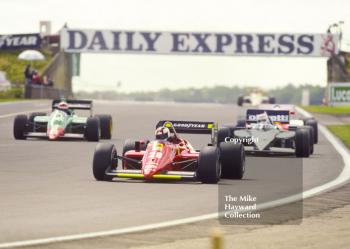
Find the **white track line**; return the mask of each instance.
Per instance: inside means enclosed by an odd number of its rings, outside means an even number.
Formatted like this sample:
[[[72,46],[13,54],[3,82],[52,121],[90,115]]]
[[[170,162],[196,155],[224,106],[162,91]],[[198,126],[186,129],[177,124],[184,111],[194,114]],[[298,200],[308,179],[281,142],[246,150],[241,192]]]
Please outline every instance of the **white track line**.
[[[14,242],[4,243],[0,244],[0,248],[8,248],[28,246],[38,245],[84,239],[124,234],[135,232],[141,232],[153,229],[157,229],[190,223],[216,218],[220,215],[218,212],[210,214],[176,220],[152,224],[119,229],[97,232],[63,236],[53,237],[47,238]],[[317,187],[307,190],[302,193],[279,199],[274,201],[263,203],[258,205],[258,210],[270,208],[286,204],[310,197],[320,193],[337,187],[343,184],[350,179],[350,154],[348,149],[331,133],[323,126],[319,124],[319,129],[334,147],[342,157],[344,164],[343,170],[337,178],[327,183]],[[298,111],[306,117],[311,117],[311,114],[299,108]]]
[[[24,111],[13,113],[6,114],[0,115],[0,119],[4,118],[13,117],[17,115],[30,113],[33,112],[37,112],[46,111],[46,113],[49,109],[47,108],[43,108],[45,109],[40,109],[30,110]]]

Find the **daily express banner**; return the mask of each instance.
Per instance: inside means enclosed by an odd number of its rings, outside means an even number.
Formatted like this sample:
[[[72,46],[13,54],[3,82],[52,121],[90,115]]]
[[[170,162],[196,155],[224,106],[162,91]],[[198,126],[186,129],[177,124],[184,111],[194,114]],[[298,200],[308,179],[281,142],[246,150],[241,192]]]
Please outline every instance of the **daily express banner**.
[[[103,52],[157,54],[223,55],[240,56],[328,56],[338,52],[338,37],[331,34],[300,34],[282,33],[278,34],[268,33],[261,34],[253,33],[222,33],[200,32],[168,32],[146,31],[97,30],[83,30],[63,29],[61,32],[61,48],[68,52],[76,53],[79,52]]]
[[[15,49],[34,48],[40,48],[41,44],[41,38],[39,34],[14,34],[10,35],[0,35],[0,50],[3,49]]]

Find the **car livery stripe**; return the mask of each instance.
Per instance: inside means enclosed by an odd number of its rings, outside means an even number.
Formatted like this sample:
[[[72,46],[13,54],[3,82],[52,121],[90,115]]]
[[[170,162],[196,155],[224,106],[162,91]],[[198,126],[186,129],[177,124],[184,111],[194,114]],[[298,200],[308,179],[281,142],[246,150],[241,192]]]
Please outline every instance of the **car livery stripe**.
[[[177,180],[181,180],[182,178],[182,176],[176,175],[164,175],[158,174],[151,177],[154,179],[162,179]],[[119,173],[115,173],[116,177],[126,178],[130,178],[143,179],[145,178],[143,174],[137,174]]]

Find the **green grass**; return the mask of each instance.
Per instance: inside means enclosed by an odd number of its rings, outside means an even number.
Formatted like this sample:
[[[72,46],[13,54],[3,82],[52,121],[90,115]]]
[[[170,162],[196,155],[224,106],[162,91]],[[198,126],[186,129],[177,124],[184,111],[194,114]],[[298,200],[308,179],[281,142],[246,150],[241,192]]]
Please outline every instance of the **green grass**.
[[[9,90],[5,91],[0,91],[0,100],[4,99],[4,100],[8,99],[12,99],[19,98],[19,99],[23,98],[23,88],[19,87],[14,87]]]
[[[4,99],[0,98],[0,103],[5,102],[10,102],[19,101],[23,101],[27,99],[17,98],[2,98]]]
[[[325,114],[342,115],[350,115],[350,106],[302,106],[302,108],[309,112]]]
[[[326,127],[333,133],[342,141],[343,141],[346,146],[350,148],[350,125],[331,125]]]

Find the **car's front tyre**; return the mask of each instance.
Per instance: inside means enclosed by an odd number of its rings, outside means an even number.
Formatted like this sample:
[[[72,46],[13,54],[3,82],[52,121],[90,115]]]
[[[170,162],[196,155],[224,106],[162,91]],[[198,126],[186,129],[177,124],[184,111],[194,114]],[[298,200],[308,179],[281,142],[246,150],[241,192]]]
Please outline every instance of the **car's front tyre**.
[[[241,144],[227,143],[221,143],[220,146],[220,157],[222,168],[222,175],[221,173],[222,178],[231,179],[242,179],[244,175],[245,169],[245,153],[244,146]]]
[[[117,168],[117,164],[118,162],[116,158],[115,158],[117,154],[117,150],[113,144],[99,143],[96,147],[94,154],[93,161],[93,174],[96,180],[99,181],[111,181],[113,178],[113,176],[106,175],[106,171],[114,169]]]
[[[100,134],[99,127],[99,122],[98,118],[92,117],[94,118],[88,118],[85,131],[85,136],[86,140],[91,141],[99,141]]]
[[[25,140],[26,138],[25,133],[27,129],[28,121],[28,117],[25,115],[17,115],[14,121],[13,132],[15,139],[20,140]]]
[[[210,184],[217,183],[220,179],[221,174],[220,153],[218,147],[214,146],[206,146],[200,151],[198,161],[198,166],[196,172],[197,179],[203,183],[212,183]]]

